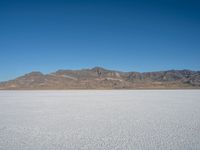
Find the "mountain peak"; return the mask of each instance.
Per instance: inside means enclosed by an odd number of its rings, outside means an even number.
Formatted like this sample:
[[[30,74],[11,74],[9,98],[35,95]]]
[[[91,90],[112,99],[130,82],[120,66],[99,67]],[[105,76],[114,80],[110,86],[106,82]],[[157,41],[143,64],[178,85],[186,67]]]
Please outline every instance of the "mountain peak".
[[[43,76],[44,74],[38,71],[35,71],[31,72],[27,74],[24,75],[28,76]]]
[[[102,67],[96,66],[91,69],[92,70],[96,70],[94,71],[99,70],[108,70]]]

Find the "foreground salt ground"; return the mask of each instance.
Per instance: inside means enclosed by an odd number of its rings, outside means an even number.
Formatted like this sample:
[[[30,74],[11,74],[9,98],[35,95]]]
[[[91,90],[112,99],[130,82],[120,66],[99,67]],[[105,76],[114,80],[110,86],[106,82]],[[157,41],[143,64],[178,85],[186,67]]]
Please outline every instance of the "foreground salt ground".
[[[162,150],[174,149],[179,150],[200,150],[200,90],[161,90],[105,91],[96,91],[92,90],[90,91],[0,91],[0,150],[89,150],[153,150],[157,149]]]

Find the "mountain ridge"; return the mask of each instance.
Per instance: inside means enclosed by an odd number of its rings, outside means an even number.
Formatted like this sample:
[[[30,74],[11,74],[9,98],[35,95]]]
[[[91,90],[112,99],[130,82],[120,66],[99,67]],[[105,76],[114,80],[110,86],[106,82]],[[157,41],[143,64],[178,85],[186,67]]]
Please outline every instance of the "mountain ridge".
[[[34,90],[65,89],[177,89],[182,89],[186,88],[199,89],[200,87],[200,71],[194,71],[186,69],[180,70],[168,70],[164,71],[144,72],[126,72],[106,69],[98,66],[90,69],[70,70],[58,70],[54,72],[47,74],[43,74],[42,72],[36,71],[31,72],[24,75],[8,81],[0,82],[0,90],[25,90],[27,89]]]

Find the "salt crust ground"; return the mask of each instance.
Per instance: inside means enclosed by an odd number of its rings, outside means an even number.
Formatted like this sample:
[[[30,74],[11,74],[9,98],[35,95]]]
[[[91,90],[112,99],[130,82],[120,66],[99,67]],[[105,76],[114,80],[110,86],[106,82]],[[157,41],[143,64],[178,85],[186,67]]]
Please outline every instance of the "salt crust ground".
[[[114,91],[110,90],[106,91],[85,90],[81,91],[0,91],[0,150],[157,150],[155,149],[164,150],[200,150],[200,90],[118,90]]]

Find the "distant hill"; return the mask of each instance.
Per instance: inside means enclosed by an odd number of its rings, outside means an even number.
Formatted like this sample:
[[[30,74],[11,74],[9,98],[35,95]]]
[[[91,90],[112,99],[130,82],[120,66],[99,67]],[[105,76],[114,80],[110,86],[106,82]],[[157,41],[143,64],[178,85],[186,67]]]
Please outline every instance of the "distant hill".
[[[48,74],[43,74],[40,72],[32,72],[24,75],[13,80],[8,81],[0,83],[0,90],[8,90],[10,89],[15,90],[25,89],[29,90],[50,89],[172,89],[181,88],[179,89],[188,88],[200,88],[200,71],[182,70],[173,70],[154,72],[138,73],[140,72],[127,72],[115,71],[106,69],[99,67],[95,67],[91,69],[73,70],[59,70],[55,72]]]

